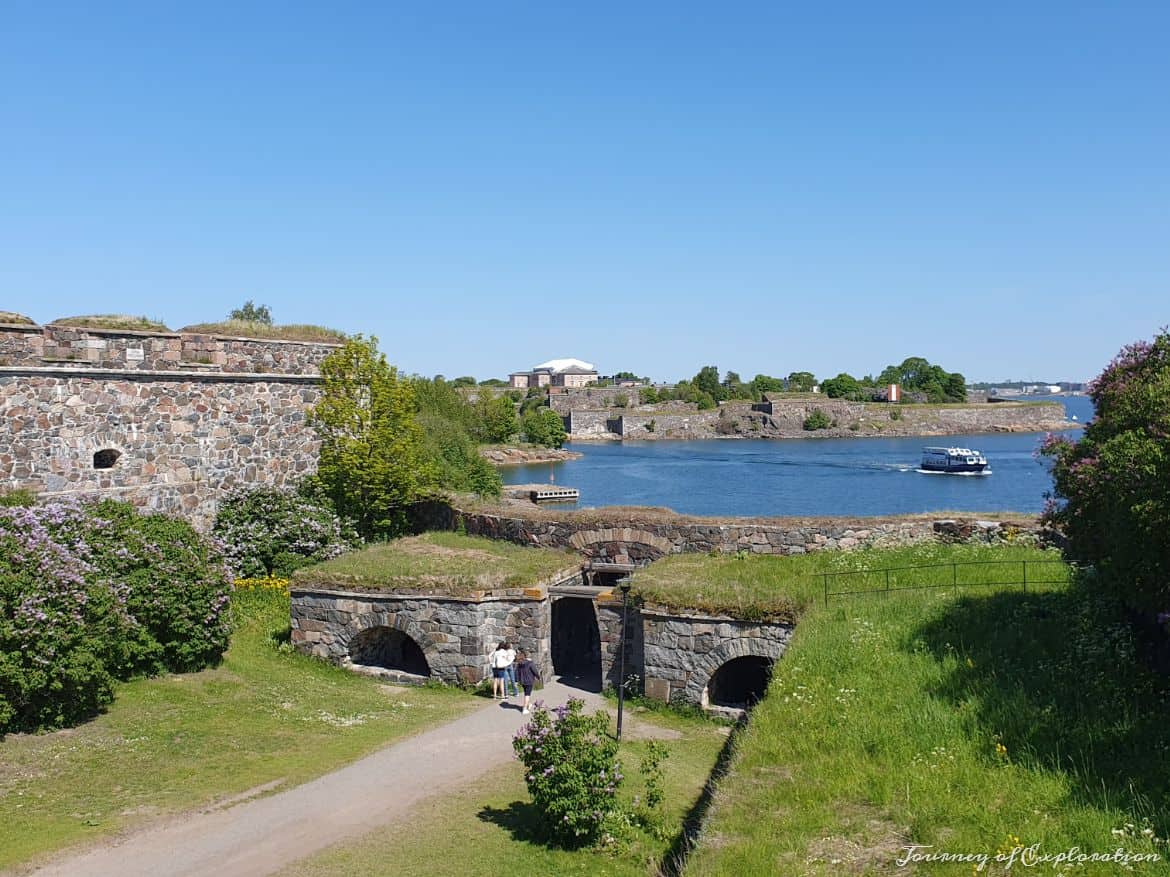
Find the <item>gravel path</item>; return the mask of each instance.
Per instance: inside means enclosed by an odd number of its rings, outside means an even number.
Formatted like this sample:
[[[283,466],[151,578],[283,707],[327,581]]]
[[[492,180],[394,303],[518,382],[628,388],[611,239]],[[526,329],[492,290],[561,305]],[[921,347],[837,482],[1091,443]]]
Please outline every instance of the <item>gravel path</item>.
[[[527,720],[520,712],[520,697],[507,702],[490,702],[469,715],[381,750],[357,762],[305,784],[271,796],[237,804],[230,808],[187,814],[46,865],[33,874],[97,877],[159,877],[163,875],[241,877],[269,874],[338,842],[405,819],[418,802],[461,786],[512,758],[512,734]],[[570,696],[584,699],[589,708],[604,707],[604,700],[598,695],[553,682],[535,695],[549,704],[563,704]]]

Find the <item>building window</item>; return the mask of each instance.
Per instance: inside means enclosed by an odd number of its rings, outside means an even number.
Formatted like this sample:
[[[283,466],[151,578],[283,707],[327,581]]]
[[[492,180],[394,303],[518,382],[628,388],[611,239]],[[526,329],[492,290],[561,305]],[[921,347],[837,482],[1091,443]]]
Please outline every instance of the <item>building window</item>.
[[[121,454],[118,450],[112,449],[104,449],[96,452],[93,457],[93,465],[95,469],[108,469],[113,467]]]

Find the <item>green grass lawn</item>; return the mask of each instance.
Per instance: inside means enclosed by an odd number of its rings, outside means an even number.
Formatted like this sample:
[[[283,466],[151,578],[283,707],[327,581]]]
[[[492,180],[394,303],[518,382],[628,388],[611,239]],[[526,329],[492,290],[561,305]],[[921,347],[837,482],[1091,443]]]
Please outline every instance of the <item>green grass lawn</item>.
[[[456,794],[422,803],[407,824],[389,831],[376,831],[361,839],[342,844],[279,872],[285,877],[341,877],[356,874],[423,874],[433,877],[464,875],[654,875],[662,863],[669,859],[684,820],[699,799],[703,786],[727,740],[727,728],[708,721],[632,707],[629,714],[663,729],[674,738],[665,741],[671,753],[663,765],[666,795],[662,831],[657,835],[640,828],[630,828],[629,836],[610,849],[567,850],[549,846],[541,839],[539,815],[527,794],[519,761],[493,771]],[[628,724],[620,755],[626,769],[622,795],[627,801],[644,790],[637,767],[646,741],[632,738]]]
[[[268,591],[236,594],[237,629],[222,666],[204,672],[139,680],[120,686],[107,713],[80,727],[41,735],[12,735],[0,740],[0,869],[22,863],[35,856],[108,835],[165,814],[200,808],[270,783],[269,791],[298,784],[352,761],[393,740],[455,717],[478,703],[457,690],[393,688],[289,651],[281,642],[288,635],[288,594]]]
[[[354,590],[399,591],[457,596],[483,591],[533,586],[563,571],[580,569],[580,555],[567,551],[544,549],[447,532],[431,532],[374,545],[295,572],[292,587],[334,587]]]
[[[807,609],[823,601],[825,591],[836,592],[915,588],[953,582],[969,586],[969,590],[1022,581],[1025,562],[1032,580],[1067,580],[1068,569],[1053,553],[1026,546],[947,545],[931,542],[891,549],[874,549],[850,552],[828,551],[795,556],[683,554],[670,556],[634,573],[631,592],[650,604],[672,609],[697,609],[747,619],[769,618],[790,622],[799,618]]]
[[[1170,874],[1163,839],[1170,835],[1170,689],[1136,661],[1133,635],[1118,610],[1084,583],[1019,590],[909,592],[900,596],[838,598],[826,609],[812,601],[784,658],[777,664],[767,698],[758,706],[739,742],[729,775],[721,782],[707,827],[685,870],[687,875],[988,874]],[[911,869],[895,867],[908,844],[932,845],[921,852],[995,854],[1039,843],[1040,853],[1057,854],[1076,846],[1084,852],[1158,852],[1162,860],[1126,871],[1112,863],[1006,869],[1006,863],[920,863]]]

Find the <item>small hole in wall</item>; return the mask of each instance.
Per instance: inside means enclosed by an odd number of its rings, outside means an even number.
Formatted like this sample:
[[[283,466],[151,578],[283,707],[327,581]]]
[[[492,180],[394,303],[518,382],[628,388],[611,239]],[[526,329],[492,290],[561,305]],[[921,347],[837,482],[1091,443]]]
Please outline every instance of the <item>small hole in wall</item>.
[[[113,467],[122,453],[114,449],[103,449],[95,453],[93,457],[93,465],[95,469],[108,469]]]

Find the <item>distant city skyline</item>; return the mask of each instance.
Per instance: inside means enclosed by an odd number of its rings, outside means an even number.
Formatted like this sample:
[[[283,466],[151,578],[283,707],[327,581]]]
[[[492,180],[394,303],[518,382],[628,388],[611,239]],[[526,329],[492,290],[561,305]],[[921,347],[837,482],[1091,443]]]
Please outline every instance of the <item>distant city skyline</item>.
[[[277,322],[318,323],[378,337],[390,360],[407,372],[499,378],[556,356],[584,358],[605,374],[625,370],[672,382],[710,364],[742,374],[870,374],[917,355],[976,381],[1088,381],[1124,346],[1170,325],[1170,52],[1170,5],[1129,3],[1080,7],[1054,3],[781,8],[769,3],[714,9],[655,3],[567,8],[469,4],[430,8],[351,3],[318,8],[210,3],[193,6],[58,4],[10,7],[0,39],[0,192],[0,306],[39,320],[112,311],[158,317],[174,328],[224,317],[248,299],[269,305]]]

